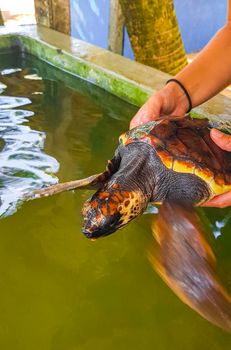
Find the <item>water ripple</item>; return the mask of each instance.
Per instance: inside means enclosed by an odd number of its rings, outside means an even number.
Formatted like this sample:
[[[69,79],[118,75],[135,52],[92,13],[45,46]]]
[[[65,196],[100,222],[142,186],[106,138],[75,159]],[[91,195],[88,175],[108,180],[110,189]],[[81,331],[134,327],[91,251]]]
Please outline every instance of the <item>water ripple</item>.
[[[0,94],[5,90],[7,86],[4,84],[0,82]]]
[[[0,96],[0,110],[3,109],[14,108],[25,105],[30,104],[31,104],[31,100],[27,98],[21,97],[4,96]]]
[[[33,112],[21,109],[11,109],[28,104],[32,102],[27,98],[19,97],[0,96],[0,146],[2,149],[0,155],[0,217],[9,215],[15,212],[18,205],[25,195],[36,189],[56,183],[58,178],[53,175],[59,170],[59,164],[56,159],[43,152],[44,147],[45,133],[40,131],[33,130],[28,126],[21,124],[27,122],[29,118],[35,114]]]
[[[16,73],[22,71],[22,69],[20,68],[11,68],[9,69],[5,69],[1,71],[1,75],[10,75],[14,73]]]

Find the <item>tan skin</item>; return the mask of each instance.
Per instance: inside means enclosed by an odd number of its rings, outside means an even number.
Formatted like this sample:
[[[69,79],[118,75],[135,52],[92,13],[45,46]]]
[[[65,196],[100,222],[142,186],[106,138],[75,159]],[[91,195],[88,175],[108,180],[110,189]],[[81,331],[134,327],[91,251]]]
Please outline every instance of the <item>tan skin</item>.
[[[231,66],[230,62],[231,58],[231,0],[228,0],[228,14],[226,24],[214,37],[209,43],[200,53],[195,60],[175,76],[186,88],[191,98],[193,107],[195,107],[206,101],[214,96],[231,83]],[[184,116],[189,108],[187,97],[180,87],[174,82],[170,82],[160,90],[152,95],[144,105],[139,110],[130,123],[131,128],[164,115],[177,116]],[[231,151],[231,136],[225,134],[215,129],[211,129],[211,137],[216,144],[221,148],[227,151]],[[202,205],[222,208],[231,205],[231,191],[224,194],[220,195]]]

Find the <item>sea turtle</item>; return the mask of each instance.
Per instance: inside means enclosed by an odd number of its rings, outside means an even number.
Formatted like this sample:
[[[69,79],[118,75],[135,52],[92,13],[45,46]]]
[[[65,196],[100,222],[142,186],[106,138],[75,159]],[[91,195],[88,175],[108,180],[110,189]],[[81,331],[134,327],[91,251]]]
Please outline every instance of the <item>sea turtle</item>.
[[[83,231],[88,238],[96,238],[107,235],[123,227],[146,210],[148,203],[168,201],[186,202],[194,205],[198,205],[219,194],[231,190],[231,158],[229,153],[222,150],[211,140],[209,133],[211,126],[207,119],[192,119],[188,116],[182,118],[165,118],[152,121],[137,127],[121,135],[119,139],[119,145],[115,152],[114,158],[108,162],[106,169],[103,173],[91,176],[85,179],[55,185],[36,192],[36,196],[50,195],[65,190],[84,188],[98,189],[97,191],[83,206],[83,214],[84,220]]]
[[[84,203],[83,210],[84,223],[83,231],[87,237],[93,239],[110,234],[123,227],[146,210],[148,203],[153,202],[163,202],[158,218],[155,223],[153,231],[159,244],[156,252],[149,255],[152,264],[169,286],[182,300],[207,319],[226,330],[231,331],[231,299],[217,275],[215,267],[215,257],[203,234],[203,229],[197,216],[193,210],[193,206],[201,204],[215,196],[225,192],[231,190],[231,158],[229,153],[222,150],[214,144],[210,137],[211,123],[206,119],[192,119],[187,116],[183,118],[165,118],[152,121],[128,131],[120,136],[120,140],[113,159],[109,161],[105,171],[82,180],[78,180],[52,186],[35,192],[36,197],[46,196],[67,190],[82,188],[89,188],[97,190],[89,200]]]

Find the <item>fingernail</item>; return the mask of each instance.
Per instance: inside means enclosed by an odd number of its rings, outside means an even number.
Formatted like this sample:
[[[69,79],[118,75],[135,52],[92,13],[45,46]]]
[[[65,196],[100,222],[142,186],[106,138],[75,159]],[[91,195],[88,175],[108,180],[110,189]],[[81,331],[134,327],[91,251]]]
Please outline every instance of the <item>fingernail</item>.
[[[218,138],[222,138],[224,135],[222,132],[216,129],[212,129],[211,131],[212,135],[217,137]]]

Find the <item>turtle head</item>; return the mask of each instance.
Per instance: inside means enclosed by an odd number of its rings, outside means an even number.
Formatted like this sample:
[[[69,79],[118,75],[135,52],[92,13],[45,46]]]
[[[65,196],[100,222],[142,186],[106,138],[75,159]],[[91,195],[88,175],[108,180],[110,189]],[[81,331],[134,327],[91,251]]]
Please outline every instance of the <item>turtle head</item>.
[[[116,154],[117,159],[119,159],[119,165],[110,172],[111,176],[106,178],[106,181],[101,182],[102,186],[98,190],[83,206],[83,211],[84,220],[83,231],[88,238],[94,239],[99,237],[108,235],[123,227],[138,216],[142,214],[146,208],[148,203],[152,197],[153,189],[155,185],[154,176],[152,156],[153,151],[149,145],[136,143],[132,143],[125,147],[122,145],[118,147]]]
[[[147,205],[147,201],[141,191],[131,191],[120,188],[117,184],[113,185],[102,189],[98,191],[84,204],[82,212],[84,217],[83,232],[87,238],[94,239],[98,238],[102,236],[106,236],[125,226],[128,223],[139,215],[143,213]]]

